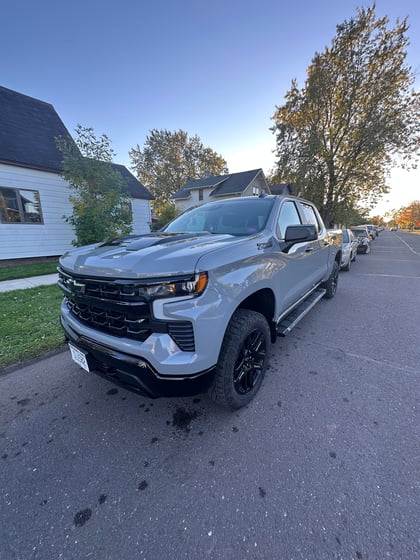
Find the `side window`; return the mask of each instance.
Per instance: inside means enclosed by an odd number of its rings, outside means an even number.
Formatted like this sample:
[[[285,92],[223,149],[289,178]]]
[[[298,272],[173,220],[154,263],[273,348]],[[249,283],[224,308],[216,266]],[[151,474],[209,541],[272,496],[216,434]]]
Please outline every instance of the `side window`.
[[[312,206],[309,205],[302,202],[300,204],[301,209],[302,209],[304,224],[308,224],[315,225],[318,233],[320,230],[320,226],[314,210]]]
[[[40,202],[39,192],[35,191],[5,187],[0,187],[0,223],[21,223],[26,224],[43,223]]]
[[[280,239],[284,239],[285,235],[286,228],[291,225],[297,225],[301,224],[301,220],[298,213],[295,203],[292,201],[287,201],[282,204],[279,216],[277,226],[277,235]]]

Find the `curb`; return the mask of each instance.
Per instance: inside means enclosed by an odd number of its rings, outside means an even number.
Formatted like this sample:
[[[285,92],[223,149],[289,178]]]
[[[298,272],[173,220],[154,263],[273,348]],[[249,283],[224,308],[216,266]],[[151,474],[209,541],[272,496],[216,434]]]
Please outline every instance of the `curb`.
[[[22,368],[30,366],[43,360],[54,356],[64,352],[69,348],[65,342],[61,346],[55,349],[45,352],[39,356],[10,365],[0,370],[0,378],[14,372]]]

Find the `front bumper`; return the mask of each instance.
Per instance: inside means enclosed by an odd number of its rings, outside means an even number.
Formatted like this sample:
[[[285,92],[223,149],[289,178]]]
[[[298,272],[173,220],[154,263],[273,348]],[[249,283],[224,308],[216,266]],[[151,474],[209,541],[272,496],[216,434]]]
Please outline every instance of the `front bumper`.
[[[68,340],[85,354],[90,371],[112,382],[129,390],[151,398],[181,396],[191,396],[205,392],[213,382],[215,367],[192,375],[167,376],[157,373],[148,362],[136,356],[115,350],[82,335],[80,336],[67,324],[61,318],[61,324]]]

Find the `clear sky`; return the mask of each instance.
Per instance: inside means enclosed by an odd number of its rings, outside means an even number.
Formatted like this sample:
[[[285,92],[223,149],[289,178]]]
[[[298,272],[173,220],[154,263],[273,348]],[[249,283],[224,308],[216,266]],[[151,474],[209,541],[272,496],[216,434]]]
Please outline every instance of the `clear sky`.
[[[60,0],[3,0],[1,10],[0,59],[0,85],[48,102],[53,105],[71,134],[78,123],[108,135],[117,154],[115,161],[130,166],[128,151],[139,143],[142,148],[150,129],[186,130],[190,135],[197,134],[205,144],[223,156],[232,172],[262,167],[267,173],[274,164],[274,136],[269,130],[276,105],[281,105],[293,78],[303,87],[307,68],[314,54],[330,44],[336,32],[336,25],[355,15],[357,7],[369,7],[373,2],[346,0],[302,0],[295,2],[280,0],[147,0]],[[376,0],[376,16],[389,16],[391,25],[407,16],[410,24],[408,62],[416,73],[420,73],[420,0]],[[394,172],[390,181],[392,190],[378,210],[396,208],[420,198],[420,170],[407,173]]]

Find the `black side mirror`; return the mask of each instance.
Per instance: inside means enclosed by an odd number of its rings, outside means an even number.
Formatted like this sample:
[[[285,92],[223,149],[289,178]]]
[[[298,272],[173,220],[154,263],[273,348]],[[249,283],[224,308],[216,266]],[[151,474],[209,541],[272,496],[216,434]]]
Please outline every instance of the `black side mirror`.
[[[286,227],[285,238],[285,243],[297,243],[301,242],[317,240],[318,237],[317,232],[315,225],[309,224],[304,225],[294,225]]]

